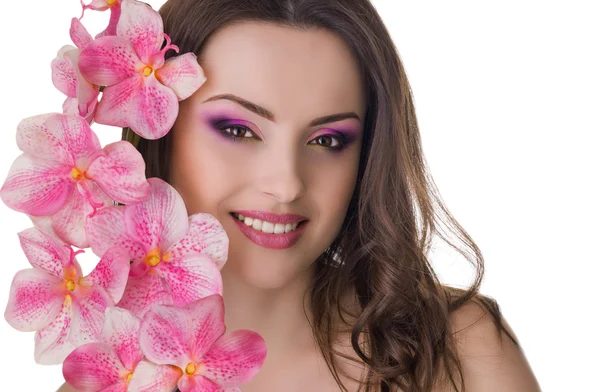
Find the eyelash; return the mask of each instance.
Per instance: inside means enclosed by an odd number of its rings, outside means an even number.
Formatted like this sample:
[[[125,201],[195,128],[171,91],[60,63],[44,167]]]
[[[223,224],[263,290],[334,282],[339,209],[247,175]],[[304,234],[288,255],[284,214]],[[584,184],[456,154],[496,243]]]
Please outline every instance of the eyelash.
[[[233,140],[235,142],[249,142],[255,139],[254,137],[238,136],[234,135],[230,132],[225,131],[229,129],[239,128],[254,135],[254,132],[249,128],[242,125],[233,125],[229,125],[218,127],[216,127],[219,132],[226,137]],[[348,143],[346,139],[341,135],[325,134],[320,136],[316,139],[324,137],[329,137],[338,141],[338,145],[330,147],[328,146],[323,146],[316,144],[314,145],[335,151],[340,151],[345,148]]]

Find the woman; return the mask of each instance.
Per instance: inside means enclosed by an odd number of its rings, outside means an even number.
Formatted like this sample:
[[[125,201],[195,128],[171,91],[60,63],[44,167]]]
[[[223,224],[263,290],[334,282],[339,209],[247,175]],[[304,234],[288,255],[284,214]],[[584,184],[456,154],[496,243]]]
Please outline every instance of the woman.
[[[208,81],[190,98],[180,103],[179,118],[164,139],[135,141],[147,164],[147,176],[164,178],[183,196],[189,214],[206,211],[219,219],[230,238],[229,259],[222,271],[227,329],[254,329],[267,341],[268,356],[258,376],[242,386],[243,392],[286,391],[536,391],[540,390],[515,337],[503,318],[495,301],[478,293],[483,273],[483,259],[477,246],[445,208],[426,169],[409,83],[393,42],[369,0],[169,0],[161,9],[166,32],[183,52],[197,52]],[[476,265],[477,278],[467,291],[441,285],[426,257],[430,239],[436,233]],[[125,129],[124,138],[134,140]]]

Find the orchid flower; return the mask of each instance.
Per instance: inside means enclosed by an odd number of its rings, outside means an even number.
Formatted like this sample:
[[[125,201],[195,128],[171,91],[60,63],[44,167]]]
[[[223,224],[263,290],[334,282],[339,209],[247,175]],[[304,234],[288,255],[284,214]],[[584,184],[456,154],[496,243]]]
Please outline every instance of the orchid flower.
[[[52,80],[55,87],[68,97],[63,104],[63,113],[78,114],[85,118],[91,124],[94,118],[94,113],[98,102],[99,90],[97,86],[87,81],[81,74],[78,65],[80,51],[93,41],[92,37],[77,18],[73,18],[71,22],[70,35],[73,42],[77,47],[66,45],[61,48],[58,53],[56,58],[51,62],[52,74]]]
[[[33,268],[18,271],[12,282],[7,306],[5,312],[5,318],[12,327],[20,331],[37,331],[35,337],[35,361],[40,364],[60,364],[70,352],[78,346],[98,339],[104,320],[104,310],[120,300],[125,287],[129,270],[129,259],[126,250],[116,247],[107,251],[94,270],[88,275],[84,277],[75,256],[84,250],[74,252],[72,248],[57,241],[52,237],[35,228],[31,228],[18,233],[22,249]]]
[[[116,35],[116,25],[120,17],[121,11],[121,4],[122,0],[93,0],[90,4],[86,5],[80,0],[82,7],[82,14],[80,17],[81,20],[86,9],[90,9],[98,11],[104,11],[110,9],[111,13],[108,27],[102,32],[98,34],[95,38],[108,35]]]
[[[51,216],[53,229],[57,236],[67,243],[83,248],[89,246],[84,230],[84,217],[106,205],[113,205],[113,200],[126,204],[138,202],[147,197],[150,188],[145,177],[145,163],[140,153],[127,141],[111,143],[102,149],[96,135],[92,131],[85,119],[77,115],[57,114],[44,114],[25,119],[19,124],[17,134],[17,145],[23,152],[14,162],[9,171],[8,176],[0,191],[0,197],[6,205],[15,210],[35,216]]]
[[[129,386],[135,391],[156,391],[147,386],[160,380],[166,385],[172,378],[166,380],[164,366],[176,366],[181,374],[176,384],[181,392],[194,392],[239,391],[238,387],[253,378],[260,369],[266,357],[267,349],[264,339],[255,332],[247,330],[238,330],[225,334],[223,299],[220,295],[211,295],[182,307],[158,305],[152,306],[143,316],[140,326],[140,348],[149,362],[139,364]]]
[[[103,328],[98,342],[87,343],[78,347],[67,356],[63,364],[63,375],[68,384],[79,391],[86,392],[110,391],[115,392],[120,391],[124,392],[128,390],[128,385],[138,365],[144,358],[139,345],[139,338],[140,320],[128,311],[117,307],[107,307],[105,311],[105,319]]]
[[[163,31],[163,24],[161,16],[145,3],[132,0],[122,0],[120,17],[116,27],[116,36],[105,36],[97,38],[84,49],[79,57],[79,68],[85,79],[94,84],[104,86],[103,93],[95,113],[95,121],[102,124],[120,127],[129,127],[137,134],[147,139],[158,139],[168,133],[177,118],[179,108],[178,102],[190,96],[207,80],[194,53],[187,53],[165,60],[165,53],[171,49],[178,53],[179,49]],[[166,45],[161,49],[164,39],[166,39]]]
[[[174,188],[159,178],[148,178],[151,190],[147,199],[137,204],[104,208],[86,219],[85,226],[92,250],[99,256],[112,246],[122,246],[129,250],[132,262],[130,276],[122,299],[117,305],[131,311],[139,318],[153,304],[177,305],[182,306],[209,295],[222,292],[222,283],[220,271],[227,257],[228,247],[228,237],[218,220],[209,214],[199,213],[188,217],[183,200]]]

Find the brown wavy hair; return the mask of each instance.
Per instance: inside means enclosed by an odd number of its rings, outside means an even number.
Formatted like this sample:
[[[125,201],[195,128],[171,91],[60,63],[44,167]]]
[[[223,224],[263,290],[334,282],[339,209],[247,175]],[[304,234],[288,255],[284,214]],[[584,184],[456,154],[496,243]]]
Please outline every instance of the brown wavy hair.
[[[464,390],[464,379],[450,325],[452,313],[469,301],[479,304],[493,317],[499,335],[504,331],[518,347],[518,341],[502,326],[500,310],[496,301],[479,293],[484,270],[483,258],[479,248],[446,208],[430,175],[423,155],[411,89],[396,47],[374,6],[367,0],[170,0],[160,8],[166,32],[180,48],[180,53],[193,52],[199,56],[209,37],[220,28],[242,21],[269,22],[298,29],[325,28],[342,38],[350,49],[360,67],[368,103],[357,184],[341,230],[331,246],[316,260],[317,269],[309,291],[313,317],[311,321],[314,337],[340,389],[345,391],[337,364],[339,357],[351,358],[333,347],[337,332],[344,328],[351,333],[351,346],[368,370],[359,390],[388,392],[398,388],[406,392],[431,391],[441,373],[457,392]],[[468,290],[441,285],[427,258],[432,239],[435,235],[462,255],[476,270],[475,278]],[[171,147],[170,133],[158,140],[142,140],[126,128],[122,138],[132,141],[145,158],[147,177],[159,177],[168,182]],[[350,296],[356,299],[358,314],[341,300]],[[169,51],[167,58],[177,54]]]

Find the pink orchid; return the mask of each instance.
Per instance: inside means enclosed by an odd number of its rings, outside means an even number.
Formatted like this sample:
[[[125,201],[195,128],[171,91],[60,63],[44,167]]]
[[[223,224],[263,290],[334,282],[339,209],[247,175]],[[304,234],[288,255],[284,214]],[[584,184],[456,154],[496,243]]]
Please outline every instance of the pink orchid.
[[[181,369],[181,376],[176,383],[181,392],[196,392],[239,391],[238,387],[253,378],[260,369],[266,357],[267,349],[264,339],[254,331],[240,330],[225,334],[223,299],[220,295],[211,295],[182,307],[155,305],[148,310],[143,317],[140,326],[140,348],[149,362],[140,365],[132,378],[130,386],[137,391],[151,391],[146,385],[163,379],[163,366],[175,366]]]
[[[87,215],[106,205],[113,205],[113,200],[126,204],[138,202],[147,197],[150,188],[145,176],[145,163],[140,153],[127,141],[111,143],[102,149],[96,135],[92,131],[85,119],[77,115],[57,114],[44,114],[25,119],[19,124],[17,134],[17,144],[23,153],[14,162],[9,171],[8,176],[0,191],[0,197],[10,208],[35,216],[51,216],[53,230],[60,239],[81,248],[89,247],[84,228],[84,220]]]
[[[34,227],[18,233],[23,251],[33,268],[21,270],[15,276],[11,285],[8,303],[5,312],[5,318],[12,327],[20,331],[37,331],[35,337],[35,361],[41,364],[59,364],[74,349],[80,345],[97,340],[104,320],[104,310],[120,300],[125,287],[129,270],[129,259],[126,250],[116,247],[107,251],[94,270],[83,278],[80,266],[75,257],[84,250],[74,252],[72,248],[60,243]]]
[[[70,34],[72,40],[77,47],[66,45],[61,48],[58,53],[56,58],[51,62],[52,74],[52,80],[55,87],[68,97],[63,104],[63,112],[70,114],[78,114],[85,118],[90,124],[93,122],[94,114],[97,105],[99,93],[98,86],[87,81],[81,74],[78,67],[79,57],[82,49],[89,45],[93,40],[91,36],[77,18],[73,18],[71,23]]]
[[[68,384],[79,391],[95,392],[99,391],[124,392],[128,390],[128,385],[139,363],[144,359],[139,344],[139,338],[140,320],[128,311],[117,307],[106,307],[104,325],[98,342],[87,343],[77,348],[67,356],[63,364],[63,375]]]
[[[112,36],[116,35],[116,26],[121,14],[121,6],[122,0],[93,0],[90,4],[86,5],[81,0],[82,10],[82,14],[80,18],[81,19],[86,9],[90,9],[98,11],[104,11],[110,9],[111,13],[108,27],[102,32],[98,34],[95,38],[98,38],[103,36],[112,35]]]
[[[159,178],[148,178],[151,190],[147,199],[137,204],[104,208],[88,218],[85,225],[92,250],[100,257],[110,247],[117,245],[128,248],[132,262],[130,277],[122,299],[118,305],[131,311],[139,317],[153,304],[184,305],[211,294],[222,294],[222,284],[220,269],[226,261],[228,249],[228,237],[218,220],[209,214],[199,213],[188,217],[183,200],[174,188]]]
[[[95,113],[95,121],[102,124],[120,127],[128,127],[141,136],[147,139],[158,139],[168,133],[177,118],[179,107],[178,102],[190,96],[207,80],[194,53],[187,53],[165,60],[165,53],[171,49],[179,52],[178,47],[171,44],[171,40],[163,31],[163,24],[161,16],[145,3],[132,0],[121,0],[121,14],[116,27],[116,36],[104,36],[95,40],[84,49],[79,58],[79,67],[83,76],[90,82],[99,85],[106,86]],[[161,50],[164,39],[168,42]]]

